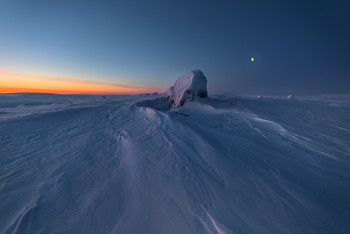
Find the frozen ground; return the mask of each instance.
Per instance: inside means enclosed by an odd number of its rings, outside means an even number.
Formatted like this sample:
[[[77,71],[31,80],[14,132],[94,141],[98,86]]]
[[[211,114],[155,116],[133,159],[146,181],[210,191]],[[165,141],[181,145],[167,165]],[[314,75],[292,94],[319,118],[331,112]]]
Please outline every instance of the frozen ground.
[[[350,95],[296,98],[298,100],[288,100],[284,97],[265,98],[212,96],[199,102],[186,103],[182,108],[160,111],[147,107],[135,106],[137,102],[160,97],[160,95],[114,96],[52,95],[48,94],[1,94],[0,99],[0,233],[43,233],[47,232],[90,233],[350,233]]]

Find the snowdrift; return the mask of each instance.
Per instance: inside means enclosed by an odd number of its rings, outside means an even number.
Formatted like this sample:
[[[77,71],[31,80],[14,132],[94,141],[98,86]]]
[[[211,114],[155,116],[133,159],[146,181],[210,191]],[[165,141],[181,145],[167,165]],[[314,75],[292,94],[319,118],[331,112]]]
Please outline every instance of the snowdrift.
[[[158,95],[87,96],[79,95],[0,94],[0,233],[216,233],[349,233],[350,227],[350,143],[350,97],[312,97],[293,102],[284,97],[272,98],[214,96],[194,102],[188,102],[180,108],[163,111],[145,107],[135,107],[136,102],[163,108],[165,100],[148,100]]]
[[[161,111],[169,110],[169,109],[171,106],[169,102],[169,96],[164,96],[162,97],[161,97],[153,99],[141,101],[137,103],[136,102],[136,106],[141,107],[149,107],[158,110],[163,110]]]

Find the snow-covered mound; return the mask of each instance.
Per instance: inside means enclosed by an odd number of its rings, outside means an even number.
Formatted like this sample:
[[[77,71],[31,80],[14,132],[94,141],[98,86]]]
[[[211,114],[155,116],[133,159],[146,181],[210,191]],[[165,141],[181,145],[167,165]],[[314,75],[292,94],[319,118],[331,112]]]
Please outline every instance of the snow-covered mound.
[[[160,111],[146,106],[163,108],[166,97],[160,95],[156,100],[153,95],[91,96],[75,95],[23,94],[0,94],[0,233],[209,233],[349,233],[350,227],[350,142],[350,97],[311,97],[294,102],[281,98],[252,98],[219,96],[203,99],[199,102],[187,102],[184,106],[166,111]],[[144,103],[141,107],[135,103]]]
[[[290,100],[295,100],[295,97],[291,94],[287,96],[287,99]]]
[[[173,90],[171,93],[169,101],[172,106],[178,107],[183,105],[185,101],[193,101],[195,98],[200,97],[200,98],[209,96],[208,95],[206,85],[207,87],[207,80],[203,73],[199,70],[195,70],[187,73],[177,79],[174,85]]]

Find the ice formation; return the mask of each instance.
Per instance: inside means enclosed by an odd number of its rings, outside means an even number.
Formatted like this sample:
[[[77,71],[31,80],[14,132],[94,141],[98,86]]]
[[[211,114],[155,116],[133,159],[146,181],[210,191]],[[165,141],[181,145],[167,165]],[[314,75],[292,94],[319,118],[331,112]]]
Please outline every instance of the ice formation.
[[[169,101],[170,105],[177,107],[181,106],[185,103],[184,102],[188,100],[192,101],[198,97],[203,98],[201,97],[206,97],[208,96],[207,91],[206,84],[207,86],[207,80],[203,73],[199,70],[195,70],[187,73],[177,79],[172,90]]]
[[[287,96],[287,99],[290,100],[294,100],[296,98],[291,94]]]

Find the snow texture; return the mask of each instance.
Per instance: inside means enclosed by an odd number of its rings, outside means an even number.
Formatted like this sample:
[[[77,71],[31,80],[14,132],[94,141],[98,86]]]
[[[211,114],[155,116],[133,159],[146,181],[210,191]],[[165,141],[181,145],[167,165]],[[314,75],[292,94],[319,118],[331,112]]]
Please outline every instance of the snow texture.
[[[284,97],[246,97],[212,96],[193,102],[187,102],[181,107],[162,111],[135,104],[154,98],[165,98],[161,95],[103,96],[36,94],[0,94],[0,233],[333,233],[348,233],[350,229],[350,96],[325,96],[298,98],[299,102],[291,102]]]
[[[171,105],[177,107],[181,106],[187,101],[192,101],[198,97],[202,98],[204,97],[208,97],[206,85],[207,87],[207,80],[206,78],[201,71],[197,70],[195,70],[187,73],[177,79],[173,87],[173,89],[170,96],[170,100],[169,100]]]

